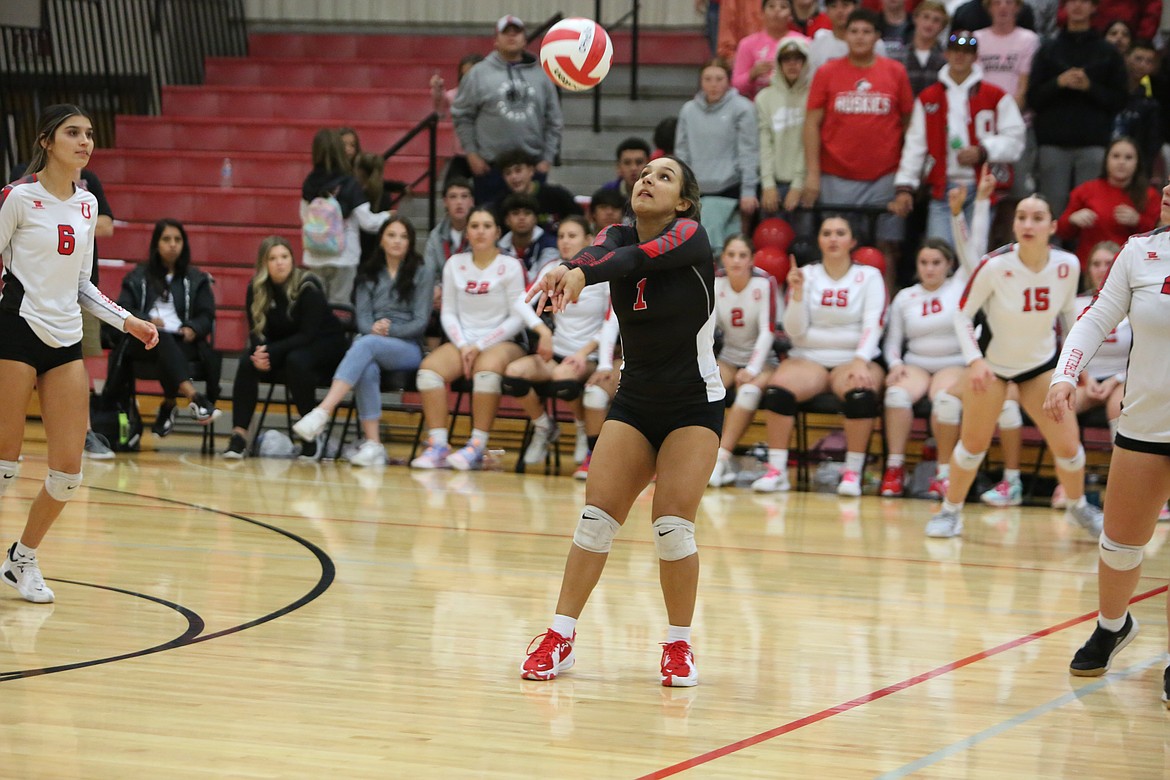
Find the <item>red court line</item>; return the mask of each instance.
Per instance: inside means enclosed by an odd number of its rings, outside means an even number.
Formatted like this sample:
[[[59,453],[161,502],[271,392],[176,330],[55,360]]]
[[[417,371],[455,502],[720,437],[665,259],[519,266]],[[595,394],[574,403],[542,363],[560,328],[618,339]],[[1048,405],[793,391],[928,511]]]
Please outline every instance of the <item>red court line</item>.
[[[694,757],[643,776],[638,780],[652,780],[669,777],[799,729],[875,701],[972,664],[1058,632],[1096,617],[1098,613],[1094,611],[1016,639],[896,683],[856,698]],[[1129,603],[1136,603],[1165,592],[1170,586],[1164,585],[1133,597]]]

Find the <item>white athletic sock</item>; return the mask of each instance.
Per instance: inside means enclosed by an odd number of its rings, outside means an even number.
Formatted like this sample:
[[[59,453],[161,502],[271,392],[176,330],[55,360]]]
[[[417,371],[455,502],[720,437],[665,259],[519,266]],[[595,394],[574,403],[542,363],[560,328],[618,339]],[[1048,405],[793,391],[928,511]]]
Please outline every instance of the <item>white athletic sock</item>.
[[[691,640],[691,626],[680,626],[668,625],[667,639],[667,643],[671,643],[679,641],[683,641],[689,644]]]
[[[937,466],[936,472],[936,476],[938,480],[949,479],[950,463],[942,463]]]
[[[863,471],[866,457],[866,454],[862,452],[847,452],[845,460],[845,470],[854,472],[859,474]]]
[[[724,448],[720,448],[717,452],[717,462],[726,462],[730,460],[732,453],[728,450]]]
[[[1072,504],[1074,508],[1080,509],[1087,505],[1088,501],[1086,496],[1082,495],[1077,499]]]
[[[1009,469],[1005,468],[1003,472],[1003,480],[1014,484],[1021,483],[1021,471],[1018,469]]]
[[[37,555],[37,549],[28,547],[21,542],[17,541],[15,545],[14,555],[18,557],[22,557],[31,560],[36,559]]]
[[[448,445],[448,431],[446,427],[435,428],[429,429],[428,434],[428,442],[434,446]]]
[[[905,454],[890,454],[887,458],[887,467],[892,468],[896,468],[904,465],[905,461]]]
[[[551,429],[552,423],[549,416],[546,412],[541,414],[541,416],[533,420],[533,425],[540,428],[547,430]]]
[[[782,471],[787,469],[788,461],[788,449],[775,449],[769,448],[768,453],[768,462],[770,466]]]
[[[952,503],[944,498],[942,505],[942,510],[949,512],[961,512],[964,504],[962,502],[956,503]]]
[[[554,619],[550,628],[558,634],[571,640],[574,636],[577,619],[561,614],[555,614]]]
[[[1124,626],[1128,612],[1125,612],[1121,617],[1114,619],[1106,619],[1103,615],[1099,615],[1098,620],[1098,624],[1104,629],[1114,633],[1119,632]]]

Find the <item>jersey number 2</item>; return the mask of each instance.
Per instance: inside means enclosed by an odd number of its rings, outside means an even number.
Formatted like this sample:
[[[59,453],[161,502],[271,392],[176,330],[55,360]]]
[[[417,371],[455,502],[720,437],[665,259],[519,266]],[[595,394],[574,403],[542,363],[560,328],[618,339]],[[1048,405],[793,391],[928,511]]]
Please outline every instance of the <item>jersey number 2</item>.
[[[644,295],[647,278],[643,278],[636,283],[637,291],[637,297],[634,303],[633,308],[634,311],[642,311],[648,308]]]
[[[76,244],[74,230],[71,225],[61,224],[58,227],[58,246],[57,250],[59,255],[69,255],[73,254]]]

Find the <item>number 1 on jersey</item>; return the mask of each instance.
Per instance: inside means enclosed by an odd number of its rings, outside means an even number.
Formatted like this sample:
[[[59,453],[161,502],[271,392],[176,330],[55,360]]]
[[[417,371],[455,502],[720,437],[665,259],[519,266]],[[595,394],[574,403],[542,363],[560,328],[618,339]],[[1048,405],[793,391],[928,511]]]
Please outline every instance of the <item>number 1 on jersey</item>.
[[[643,278],[636,283],[637,291],[637,297],[633,307],[633,311],[642,311],[647,309],[648,307],[644,297],[645,286],[648,278]]]

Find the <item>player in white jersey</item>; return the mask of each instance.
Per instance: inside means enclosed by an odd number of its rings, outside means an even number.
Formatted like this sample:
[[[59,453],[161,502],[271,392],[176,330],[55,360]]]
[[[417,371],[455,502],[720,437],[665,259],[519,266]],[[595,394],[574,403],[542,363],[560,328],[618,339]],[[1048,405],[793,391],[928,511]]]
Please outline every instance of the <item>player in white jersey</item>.
[[[884,371],[876,362],[887,299],[882,273],[875,268],[852,263],[850,252],[856,242],[847,219],[832,215],[821,222],[817,237],[823,261],[803,268],[792,266],[787,278],[788,300],[783,326],[793,345],[788,357],[773,373],[760,404],[766,412],[769,448],[767,472],[753,483],[752,488],[760,493],[788,489],[787,446],[799,404],[829,390],[843,401],[847,447],[845,470],[838,486],[838,494],[855,497],[861,495],[861,475],[878,408],[877,390],[882,386]]]
[[[476,207],[469,216],[466,235],[472,251],[453,256],[444,264],[440,321],[449,340],[424,358],[417,373],[416,383],[421,395],[425,423],[429,431],[426,451],[411,462],[411,467],[423,469],[449,468],[468,470],[481,469],[491,427],[498,409],[504,371],[508,364],[525,354],[523,348],[515,339],[524,326],[512,305],[525,291],[525,272],[519,260],[498,252],[499,229],[492,210]],[[447,384],[461,378],[472,380],[472,433],[465,447],[452,454],[448,441]]]
[[[98,206],[94,195],[74,185],[94,150],[92,121],[82,109],[72,105],[56,105],[46,108],[38,122],[38,132],[28,175],[0,191],[0,256],[4,269],[0,305],[0,488],[1,496],[17,476],[29,398],[36,387],[48,445],[48,473],[29,510],[23,534],[7,551],[0,566],[0,578],[28,601],[43,603],[55,600],[40,571],[36,551],[49,529],[81,484],[83,447],[88,424],[88,378],[82,359],[82,309],[141,340],[149,349],[158,343],[156,326],[131,315],[100,293],[90,280]]]
[[[715,277],[715,310],[717,324],[723,335],[723,345],[718,357],[721,379],[728,390],[736,389],[734,401],[726,413],[716,464],[708,483],[712,488],[734,483],[736,476],[731,459],[734,449],[743,433],[751,422],[776,363],[773,351],[777,293],[775,280],[769,275],[753,271],[753,248],[745,236],[737,234],[726,239],[721,257],[724,275]]]
[[[615,368],[615,352],[620,352],[617,347],[620,335],[618,321],[611,304],[598,336],[598,360],[596,369],[587,381],[583,396],[586,448],[583,457],[573,475],[575,479],[587,480],[592,457],[612,400],[617,391],[620,375],[620,358]],[[579,442],[575,454],[580,451]]]
[[[1055,322],[1059,318],[1066,334],[1074,321],[1079,262],[1076,256],[1048,245],[1056,224],[1048,202],[1035,194],[1020,201],[1016,209],[1012,228],[1017,242],[991,253],[974,273],[964,293],[954,324],[968,368],[954,393],[964,401],[960,440],[952,453],[950,483],[940,511],[927,524],[926,535],[945,539],[962,533],[962,504],[988,447],[1010,383],[1018,386],[1021,405],[1036,423],[1054,455],[1057,475],[1069,500],[1067,519],[1095,538],[1101,527],[1101,512],[1085,501],[1083,479],[1085,458],[1075,417],[1069,416],[1059,423],[1041,414],[1044,396],[1056,358]],[[984,350],[975,336],[974,316],[981,310],[985,316],[983,337],[990,338]]]
[[[1108,671],[1112,658],[1136,636],[1139,624],[1128,614],[1128,605],[1141,576],[1144,548],[1153,536],[1159,512],[1170,495],[1170,364],[1166,359],[1166,335],[1170,330],[1170,308],[1166,305],[1170,291],[1170,229],[1165,227],[1130,239],[1122,249],[1095,300],[1067,336],[1044,408],[1056,420],[1072,418],[1076,380],[1108,336],[1127,315],[1134,333],[1123,406],[1110,465],[1105,501],[1104,529],[1099,538],[1099,617],[1093,634],[1073,657],[1069,672],[1078,676],[1098,676]],[[1160,222],[1170,223],[1170,184],[1162,190]],[[1163,702],[1170,708],[1170,667],[1163,675]]]
[[[519,398],[520,404],[533,422],[531,437],[522,456],[525,464],[536,464],[545,461],[549,445],[559,439],[559,428],[532,385],[550,383],[553,397],[570,403],[577,423],[578,450],[587,447],[584,421],[585,409],[583,402],[584,383],[596,370],[599,335],[610,307],[609,284],[603,283],[586,287],[576,302],[554,315],[555,330],[550,329],[521,295],[514,303],[514,308],[527,327],[535,331],[539,337],[536,353],[521,357],[506,366],[503,393]],[[556,233],[560,259],[568,260],[593,242],[593,233],[585,217],[570,214],[560,222]],[[538,282],[555,264],[546,262],[537,277]],[[586,453],[581,451],[578,462],[583,461]]]

